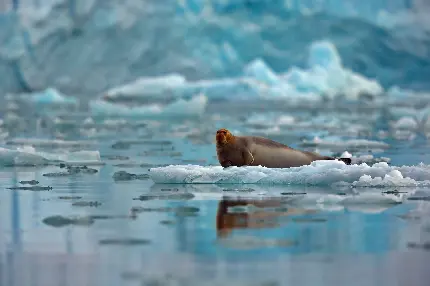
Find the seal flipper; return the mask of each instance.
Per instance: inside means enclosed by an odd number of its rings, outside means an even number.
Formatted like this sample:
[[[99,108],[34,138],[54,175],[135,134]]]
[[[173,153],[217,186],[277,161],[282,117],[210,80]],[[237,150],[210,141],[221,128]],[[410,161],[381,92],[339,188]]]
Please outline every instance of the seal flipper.
[[[322,158],[324,159],[322,160],[338,160],[343,162],[347,165],[351,165],[352,161],[351,158],[336,158],[328,156],[326,156]]]
[[[244,149],[242,153],[244,160],[244,164],[245,166],[249,166],[254,162],[254,158],[251,152],[247,149],[245,149],[245,151]]]
[[[221,162],[221,166],[225,169],[230,167],[233,166],[232,162],[228,160],[224,160],[226,161]]]
[[[347,165],[351,165],[352,160],[350,159],[352,158],[336,158],[341,161],[342,161]]]

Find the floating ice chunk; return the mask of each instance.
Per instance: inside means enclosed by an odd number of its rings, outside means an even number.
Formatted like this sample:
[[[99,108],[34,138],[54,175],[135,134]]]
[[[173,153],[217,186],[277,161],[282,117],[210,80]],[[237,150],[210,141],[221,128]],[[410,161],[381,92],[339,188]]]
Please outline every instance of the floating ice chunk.
[[[295,118],[293,116],[283,115],[281,116],[277,119],[277,123],[282,126],[286,126],[291,125],[295,123]]]
[[[274,85],[279,83],[279,79],[277,75],[272,71],[262,59],[256,59],[250,63],[245,67],[244,72],[245,76],[248,77],[254,78],[269,85]]]
[[[340,56],[337,51],[336,47],[330,42],[324,41],[319,41],[321,42],[316,42],[311,45],[310,51],[310,55],[308,59],[308,65],[311,67],[315,67],[319,66],[325,69],[342,69],[342,62]]]
[[[323,94],[332,99],[336,96],[342,95],[351,100],[357,100],[361,94],[369,94],[375,96],[382,94],[384,90],[376,80],[368,79],[343,67],[340,57],[335,46],[331,42],[323,41],[312,43],[310,49],[310,53],[308,61],[309,69],[305,70],[297,68],[293,68],[286,73],[283,77],[290,86],[294,87],[295,90],[301,92],[311,92],[321,95]]]
[[[396,129],[417,130],[418,124],[416,120],[414,118],[410,117],[403,117],[399,119],[399,120],[392,124],[392,127]]]
[[[387,174],[383,177],[375,177],[373,178],[369,175],[364,175],[360,177],[358,181],[354,181],[351,185],[354,187],[407,187],[426,186],[430,186],[430,181],[427,180],[418,182],[408,177],[404,178],[399,170],[393,170]]]
[[[269,100],[278,99],[276,100],[287,99],[294,101],[300,101],[304,100],[313,101],[317,101],[321,100],[321,95],[310,92],[297,91],[295,87],[284,81],[280,81],[278,84],[270,85],[263,81],[252,77],[242,77],[240,78],[230,78],[189,82],[185,85],[169,90],[169,94],[178,97],[188,97],[191,95],[199,93],[203,93],[211,99],[219,99],[236,100],[254,98]]]
[[[85,126],[92,126],[96,123],[95,122],[91,117],[89,117],[85,119],[82,124]]]
[[[64,95],[55,89],[53,88],[49,88],[45,90],[40,92],[39,92],[28,94],[22,94],[18,96],[21,97],[28,97],[30,101],[40,104],[77,104],[77,99],[73,97]]]
[[[266,88],[265,85],[252,78],[224,78],[226,79],[204,80],[194,82],[190,82],[186,85],[177,88],[170,91],[173,94],[178,97],[186,97],[195,94],[202,93],[211,99],[226,99],[231,100],[247,98],[256,98],[260,97],[260,89]]]
[[[341,161],[333,160],[322,160],[320,161],[315,161],[310,165],[292,168],[279,169],[273,168],[267,168],[259,166],[235,167],[224,169],[220,166],[210,166],[206,167],[191,165],[174,165],[158,168],[154,168],[150,169],[150,176],[153,181],[157,183],[211,184],[266,184],[289,185],[314,185],[327,186],[335,183],[342,182],[352,183],[359,180],[364,175],[368,175],[372,177],[383,177],[387,174],[393,175],[392,171],[397,170],[401,172],[404,177],[409,177],[416,181],[430,180],[430,166],[421,164],[417,166],[401,166],[403,167],[390,166],[384,162],[377,163],[370,167],[365,163],[358,165],[347,165]]]
[[[111,116],[137,117],[141,118],[186,117],[193,117],[202,115],[207,105],[207,96],[201,94],[189,99],[191,100],[179,99],[171,104],[163,105],[155,104],[143,106],[130,107],[120,104],[112,103],[101,100],[90,101],[91,110],[94,115]]]
[[[414,131],[418,130],[425,131],[430,129],[430,108],[426,107],[421,109],[410,107],[390,107],[388,110],[388,114],[392,120],[398,120],[391,126],[394,128],[402,131],[405,130],[410,131]],[[427,97],[423,97],[424,100]]]
[[[0,165],[8,167],[13,166],[32,166],[47,165],[49,161],[41,156],[40,155],[16,150],[12,150],[0,147]]]
[[[92,141],[68,141],[56,139],[47,139],[27,138],[14,138],[16,139],[11,139],[6,142],[7,145],[15,145],[28,146],[39,147],[60,148],[79,148],[92,146],[96,143]]]
[[[39,152],[40,155],[52,162],[60,161],[65,162],[71,164],[80,164],[93,165],[97,165],[101,164],[101,160],[99,151],[93,151],[83,150],[81,151],[67,152],[59,153],[55,153]]]
[[[344,151],[341,155],[340,157],[343,158],[352,158],[352,153],[351,155],[348,151]]]
[[[163,115],[170,116],[199,116],[203,114],[206,108],[207,103],[208,99],[204,94],[200,94],[195,96],[189,100],[180,99],[173,103],[166,106],[163,110]]]
[[[356,149],[367,148],[371,148],[384,149],[391,148],[389,144],[382,142],[363,139],[355,139],[343,141],[325,140],[318,138],[320,137],[316,137],[310,141],[305,141],[300,145],[309,147],[332,148],[342,148],[347,149],[352,148]]]
[[[97,165],[101,163],[100,159],[100,155],[98,151],[82,151],[74,152],[52,153],[38,152],[32,147],[29,146],[15,150],[3,148],[0,147],[0,166],[6,167],[17,166],[40,166],[52,164],[58,162],[92,165],[93,164]]]
[[[350,157],[352,161],[352,164],[360,164],[362,163],[373,164],[381,162],[387,162],[387,163],[391,161],[391,159],[386,157],[374,157],[373,155],[369,154],[365,155],[361,155],[357,157]],[[339,157],[344,157],[343,154]],[[347,153],[349,152],[344,152],[344,154]]]
[[[204,80],[188,82],[185,78],[179,75],[174,74],[159,77],[147,78],[142,78],[132,83],[109,90],[103,97],[109,99],[129,98],[128,99],[144,98],[156,96],[159,98],[168,97],[180,98],[187,97],[191,97],[197,94],[205,94],[208,98],[217,99],[228,99],[232,100],[243,97],[245,98],[258,96],[258,89],[261,84],[256,78],[229,78],[209,80]]]
[[[117,87],[111,89],[106,92],[105,97],[109,98],[126,97],[132,97],[150,95],[156,95],[162,97],[165,93],[166,95],[165,91],[182,86],[186,84],[186,79],[182,75],[176,74],[169,74],[164,76],[156,77],[143,77],[138,79],[133,82]]]

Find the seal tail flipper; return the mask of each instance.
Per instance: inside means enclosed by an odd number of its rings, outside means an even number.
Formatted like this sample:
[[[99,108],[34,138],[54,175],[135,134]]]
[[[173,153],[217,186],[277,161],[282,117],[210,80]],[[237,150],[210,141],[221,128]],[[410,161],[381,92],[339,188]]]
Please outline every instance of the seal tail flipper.
[[[341,161],[342,161],[347,165],[351,165],[352,160],[350,159],[352,158],[336,158]]]
[[[351,165],[352,161],[351,158],[336,158],[328,156],[324,157],[325,160],[339,160],[343,162],[347,165]]]

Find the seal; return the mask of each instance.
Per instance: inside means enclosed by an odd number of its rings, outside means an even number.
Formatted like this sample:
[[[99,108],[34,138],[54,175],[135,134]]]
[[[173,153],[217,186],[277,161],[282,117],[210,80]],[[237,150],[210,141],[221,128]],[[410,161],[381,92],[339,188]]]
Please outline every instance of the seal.
[[[284,168],[297,167],[311,164],[313,161],[322,160],[340,160],[349,166],[351,163],[351,158],[337,158],[321,155],[313,152],[305,151],[301,151],[275,141],[263,137],[249,136],[235,136],[228,130],[223,128],[216,131],[216,148],[218,160],[222,167],[239,166],[263,166],[269,168]]]

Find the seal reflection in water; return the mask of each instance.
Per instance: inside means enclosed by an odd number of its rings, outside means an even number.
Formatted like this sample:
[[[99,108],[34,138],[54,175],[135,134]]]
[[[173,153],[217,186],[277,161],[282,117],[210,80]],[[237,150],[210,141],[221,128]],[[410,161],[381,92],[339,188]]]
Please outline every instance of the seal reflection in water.
[[[282,207],[283,205],[282,201],[278,199],[258,200],[241,199],[227,200],[223,198],[218,204],[216,219],[216,223],[217,237],[221,239],[226,237],[235,229],[250,229],[273,228],[281,226],[276,220],[281,217],[284,217],[292,215],[297,215],[315,213],[315,210],[292,209],[288,208],[286,211],[266,210],[262,208],[269,208]],[[229,212],[229,208],[240,206],[246,206],[248,205],[252,205],[261,209],[257,211],[249,213],[250,212]]]
[[[297,167],[310,164],[314,161],[319,160],[336,160],[337,158],[322,155],[312,152],[296,150],[288,146],[266,138],[251,136],[235,136],[226,129],[219,129],[216,134],[216,147],[218,160],[222,167],[239,166],[263,166],[269,168],[282,168]],[[352,163],[350,158],[338,158],[349,166]]]

